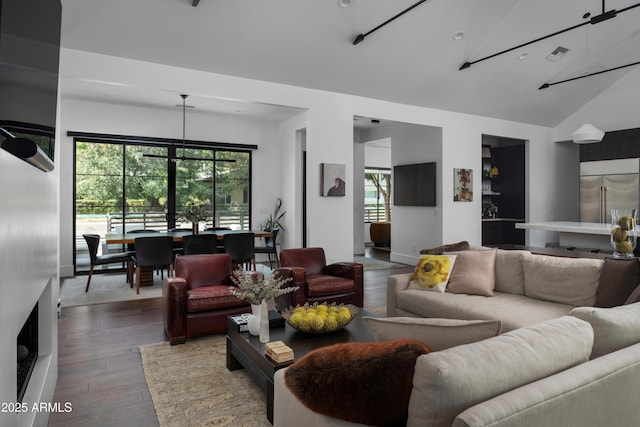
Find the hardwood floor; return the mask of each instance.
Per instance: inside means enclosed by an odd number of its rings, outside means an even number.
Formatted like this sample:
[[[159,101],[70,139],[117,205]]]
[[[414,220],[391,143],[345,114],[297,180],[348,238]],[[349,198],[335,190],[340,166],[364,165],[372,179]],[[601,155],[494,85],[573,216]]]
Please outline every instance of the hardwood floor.
[[[164,341],[160,298],[144,300],[64,308],[58,325],[59,333],[59,375],[53,402],[71,403],[72,411],[68,413],[52,413],[49,422],[51,427],[98,426],[104,427],[143,426],[159,426],[147,386],[138,349],[142,345]],[[365,291],[365,307],[378,307],[386,304],[386,284],[388,275],[413,271],[413,267],[366,271],[364,275]],[[388,253],[368,247],[367,256],[388,260]]]

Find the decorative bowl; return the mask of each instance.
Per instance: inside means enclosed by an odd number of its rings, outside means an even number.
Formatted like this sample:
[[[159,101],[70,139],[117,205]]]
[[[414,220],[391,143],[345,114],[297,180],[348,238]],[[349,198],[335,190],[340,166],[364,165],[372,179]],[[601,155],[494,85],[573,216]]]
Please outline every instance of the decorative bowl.
[[[302,306],[298,305],[294,307],[290,307],[282,311],[281,315],[290,326],[300,332],[314,334],[322,334],[334,332],[342,329],[349,324],[358,313],[358,308],[352,305],[339,304],[333,303],[330,304],[317,302],[312,304],[306,303]],[[326,314],[321,313],[326,312]]]

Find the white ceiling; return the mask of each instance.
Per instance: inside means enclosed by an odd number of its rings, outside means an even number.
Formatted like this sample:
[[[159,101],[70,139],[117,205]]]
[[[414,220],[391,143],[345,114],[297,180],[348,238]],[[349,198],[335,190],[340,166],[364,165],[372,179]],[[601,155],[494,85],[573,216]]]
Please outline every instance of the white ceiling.
[[[338,0],[203,0],[194,8],[191,0],[62,0],[63,9],[62,47],[261,80],[358,95],[379,99],[554,127],[633,68],[610,72],[539,90],[540,85],[640,61],[640,7],[631,9],[607,21],[582,27],[473,65],[469,70],[457,71],[461,65],[583,22],[582,14],[600,15],[603,7],[601,0],[430,0],[370,35],[356,47],[351,43],[357,34],[367,32],[413,4],[417,0],[353,0],[348,8],[339,7]],[[173,108],[181,102],[173,93],[156,93],[106,82],[65,81],[65,96],[98,99],[102,102],[131,103],[158,108]],[[198,100],[197,109],[234,113],[238,110],[270,120],[276,120],[296,112],[287,108],[224,100]],[[620,9],[636,4],[639,0],[607,0],[605,10]],[[544,58],[559,45],[570,50],[558,63]],[[465,32],[464,40],[453,41],[456,32]],[[528,58],[518,61],[518,56],[525,52]]]

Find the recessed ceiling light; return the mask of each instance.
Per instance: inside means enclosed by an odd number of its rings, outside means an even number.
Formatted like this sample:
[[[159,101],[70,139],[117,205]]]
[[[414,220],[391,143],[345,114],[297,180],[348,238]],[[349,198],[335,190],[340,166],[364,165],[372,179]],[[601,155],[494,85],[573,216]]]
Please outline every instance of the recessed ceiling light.
[[[528,57],[528,53],[526,52],[522,52],[524,53],[519,54],[517,58],[519,60],[524,60]]]
[[[460,31],[456,33],[452,37],[454,41],[458,41],[463,40],[465,36],[464,32]]]
[[[352,0],[338,0],[338,5],[343,8],[347,8],[347,7],[351,6],[352,2]]]

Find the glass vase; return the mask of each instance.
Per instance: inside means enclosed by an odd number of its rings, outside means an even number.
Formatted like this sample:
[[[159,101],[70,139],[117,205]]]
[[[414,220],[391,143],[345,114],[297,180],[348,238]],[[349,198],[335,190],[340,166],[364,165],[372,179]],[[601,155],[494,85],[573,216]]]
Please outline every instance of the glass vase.
[[[262,300],[260,312],[259,335],[260,342],[264,343],[269,342],[270,338],[269,328],[268,311],[268,306],[266,300]]]
[[[611,209],[611,216],[612,220],[611,227],[611,245],[614,251],[613,255],[617,258],[630,258],[634,257],[634,250],[637,244],[637,229],[636,225],[637,219],[637,209]]]

